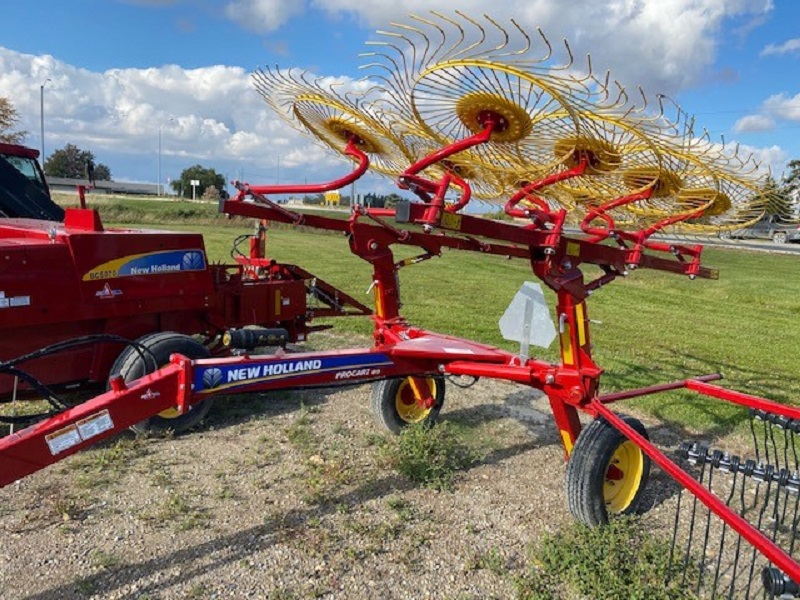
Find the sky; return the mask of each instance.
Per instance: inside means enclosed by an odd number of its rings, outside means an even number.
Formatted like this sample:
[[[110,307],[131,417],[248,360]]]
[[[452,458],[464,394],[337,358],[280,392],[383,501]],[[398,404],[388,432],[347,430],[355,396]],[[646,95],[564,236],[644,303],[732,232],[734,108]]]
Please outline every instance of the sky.
[[[8,97],[22,117],[18,128],[27,131],[26,144],[41,149],[43,123],[45,155],[70,143],[94,153],[97,162],[109,165],[114,180],[155,183],[160,178],[164,186],[194,163],[255,184],[313,183],[337,178],[350,169],[344,159],[283,122],[255,91],[251,78],[254,69],[268,65],[301,70],[313,75],[353,80],[365,77],[367,43],[393,22],[408,22],[408,14],[427,15],[434,9],[450,15],[455,7],[471,16],[489,15],[506,26],[512,17],[528,32],[540,27],[551,41],[567,39],[575,57],[590,54],[595,71],[608,71],[628,89],[643,88],[649,95],[666,94],[696,118],[697,129],[705,127],[713,140],[740,145],[781,178],[790,159],[800,159],[800,2],[785,0],[467,0],[203,0],[0,0],[6,7],[0,20],[0,96]],[[358,193],[394,191],[392,180],[372,175],[359,182]]]

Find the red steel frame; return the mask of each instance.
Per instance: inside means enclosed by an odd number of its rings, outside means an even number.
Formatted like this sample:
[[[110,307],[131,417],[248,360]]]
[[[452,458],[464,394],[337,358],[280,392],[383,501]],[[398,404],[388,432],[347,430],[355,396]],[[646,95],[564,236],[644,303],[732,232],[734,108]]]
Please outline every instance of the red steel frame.
[[[486,131],[439,151],[409,168],[398,181],[430,202],[405,204],[396,213],[397,221],[423,225],[423,230],[401,229],[383,220],[390,212],[356,208],[348,221],[291,211],[269,200],[264,194],[326,191],[343,187],[362,175],[369,161],[352,138],[344,152],[360,161],[352,174],[327,184],[296,186],[239,186],[240,194],[222,205],[225,213],[345,232],[353,253],[373,266],[374,309],[374,347],[316,353],[193,360],[174,354],[169,365],[130,384],[115,376],[107,393],[0,440],[0,487],[24,477],[174,405],[182,412],[209,395],[364,382],[393,377],[409,377],[419,404],[429,407],[434,403],[426,377],[442,374],[497,378],[530,386],[546,393],[568,457],[580,432],[579,411],[604,418],[796,582],[800,580],[800,565],[761,533],[737,515],[607,407],[612,402],[683,387],[711,397],[800,419],[800,410],[709,384],[722,376],[717,374],[607,395],[599,395],[600,368],[592,359],[586,298],[598,288],[637,266],[714,279],[717,271],[700,266],[701,245],[687,248],[647,242],[648,231],[630,234],[616,247],[562,235],[559,216],[538,202],[532,225],[522,227],[466,215],[444,205],[444,193],[452,180],[462,189],[461,207],[469,196],[469,185],[447,173],[440,182],[430,182],[416,175],[423,169],[475,144],[488,142],[494,122],[487,118]],[[536,276],[556,293],[562,362],[554,364],[534,359],[523,360],[517,355],[488,345],[418,329],[408,324],[400,313],[398,268],[440,254],[444,247],[528,259]],[[395,244],[416,246],[424,250],[421,256],[396,263],[390,247]],[[604,274],[587,283],[578,267],[582,263],[598,265]],[[548,183],[532,182],[511,200],[509,209],[514,212],[517,201]],[[672,253],[670,259],[643,253],[644,248]],[[624,245],[626,239],[637,244],[631,249]]]

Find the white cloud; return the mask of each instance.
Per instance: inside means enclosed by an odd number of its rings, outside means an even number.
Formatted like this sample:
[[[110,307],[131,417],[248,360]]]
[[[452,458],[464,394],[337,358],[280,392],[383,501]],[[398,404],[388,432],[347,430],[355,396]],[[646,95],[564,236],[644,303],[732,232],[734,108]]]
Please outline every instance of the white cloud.
[[[271,32],[285,24],[292,18],[300,15],[304,12],[305,0],[233,0],[227,4],[225,11],[226,15],[239,25],[246,29],[257,32]]]
[[[466,0],[458,3],[458,10],[474,17],[488,14],[506,26],[512,17],[535,36],[535,27],[539,25],[555,45],[566,36],[577,59],[591,52],[595,67],[602,71],[610,67],[614,77],[632,87],[640,83],[651,94],[659,93],[674,94],[679,90],[702,81],[715,59],[721,28],[728,18],[762,17],[773,9],[772,0],[574,0],[567,2],[560,0],[510,0],[503,2],[480,0]],[[310,0],[311,4],[335,17],[345,13],[354,15],[371,28],[385,27],[392,20],[406,20],[409,13],[424,16],[435,10],[451,15],[455,4],[450,0],[371,0]]]
[[[756,163],[760,165],[759,171],[762,173],[769,172],[776,178],[780,178],[782,173],[785,171],[789,156],[787,152],[776,144],[768,147],[756,147],[743,144],[738,147],[740,156],[752,156],[752,160]]]
[[[228,16],[243,27],[253,31],[272,32],[311,7],[324,11],[334,20],[346,15],[354,16],[361,24],[371,29],[384,28],[393,21],[408,21],[408,15],[430,16],[431,10],[453,15],[454,8],[472,17],[481,18],[485,13],[508,27],[511,17],[535,36],[535,27],[540,26],[555,44],[566,36],[570,43],[577,59],[591,52],[597,66],[603,70],[612,65],[614,77],[632,86],[643,85],[648,92],[672,94],[686,86],[700,82],[714,62],[721,28],[726,19],[738,17],[758,21],[773,10],[773,0],[574,0],[508,0],[504,2],[485,0],[461,0],[455,8],[452,0],[311,0],[230,0],[225,9]]]
[[[774,129],[775,123],[771,117],[764,115],[748,115],[736,121],[732,130],[737,133],[761,131],[766,131]]]
[[[788,97],[784,94],[773,95],[766,99],[763,104],[763,109],[774,117],[794,121],[800,121],[800,93],[792,97]]]
[[[319,148],[315,142],[299,133],[277,117],[254,90],[248,73],[239,67],[215,66],[186,70],[174,65],[145,69],[115,69],[100,73],[77,68],[48,56],[27,55],[0,47],[0,95],[9,98],[21,116],[20,128],[29,132],[26,143],[40,148],[40,85],[48,80],[44,87],[45,137],[47,154],[70,143],[94,153],[98,161],[108,164],[115,179],[127,178],[106,156],[126,157],[132,160],[156,160],[160,128],[164,164],[182,164],[179,170],[198,162],[212,166],[222,164],[226,170],[247,169],[250,173],[274,171],[278,152],[290,154],[282,166],[286,169],[302,165],[304,177],[311,179],[326,169],[347,169],[345,160]],[[183,157],[172,163],[169,157]]]
[[[782,55],[800,51],[800,38],[795,38],[786,41],[781,44],[770,44],[764,47],[760,53],[760,56]]]

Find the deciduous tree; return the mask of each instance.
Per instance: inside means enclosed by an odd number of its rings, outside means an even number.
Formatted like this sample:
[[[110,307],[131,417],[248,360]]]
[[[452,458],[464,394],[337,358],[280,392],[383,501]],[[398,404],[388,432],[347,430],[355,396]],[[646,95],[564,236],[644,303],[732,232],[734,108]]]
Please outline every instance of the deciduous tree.
[[[67,144],[64,148],[54,151],[47,159],[44,164],[44,168],[47,175],[53,177],[60,177],[76,179],[87,179],[86,166],[89,161],[95,162],[95,156],[91,151],[83,150],[72,144]],[[111,180],[111,172],[108,166],[102,163],[94,165],[94,177],[95,181],[104,180]]]
[[[196,198],[202,198],[207,187],[214,186],[218,190],[224,190],[225,180],[223,175],[219,174],[212,168],[206,168],[198,164],[183,170],[181,174],[180,178],[172,181],[171,185],[177,194],[186,198],[193,198],[193,192],[191,181],[196,179],[200,184],[196,186],[194,192]]]
[[[0,142],[18,144],[23,142],[27,132],[23,131],[13,131],[19,120],[19,116],[11,101],[4,97],[0,97]]]

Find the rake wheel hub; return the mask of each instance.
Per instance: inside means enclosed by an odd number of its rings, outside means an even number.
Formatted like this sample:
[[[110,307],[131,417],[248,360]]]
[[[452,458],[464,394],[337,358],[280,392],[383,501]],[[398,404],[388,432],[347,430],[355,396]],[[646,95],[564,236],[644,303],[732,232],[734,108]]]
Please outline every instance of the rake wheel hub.
[[[460,121],[473,133],[483,132],[490,121],[494,124],[491,136],[493,142],[513,143],[524,139],[531,133],[533,126],[529,115],[525,109],[516,103],[497,95],[483,92],[472,92],[459,99],[456,105],[456,113]]]
[[[693,188],[682,190],[678,195],[678,201],[680,205],[685,206],[688,210],[694,209],[698,210],[703,209],[703,216],[718,216],[723,214],[730,210],[732,206],[731,200],[727,195],[712,188]]]
[[[651,198],[662,198],[678,194],[682,186],[681,178],[673,172],[653,167],[637,167],[626,170],[622,176],[625,186],[631,190],[641,190],[652,188]]]
[[[332,117],[325,122],[325,126],[331,134],[340,139],[346,143],[352,141],[358,146],[360,150],[367,154],[381,154],[385,152],[382,145],[368,132],[354,123],[339,117]]]
[[[569,168],[577,167],[584,159],[587,164],[585,175],[597,175],[614,171],[619,167],[622,161],[621,155],[615,146],[606,140],[582,136],[559,139],[554,144],[554,154],[558,157],[565,157],[561,160],[565,166]]]

